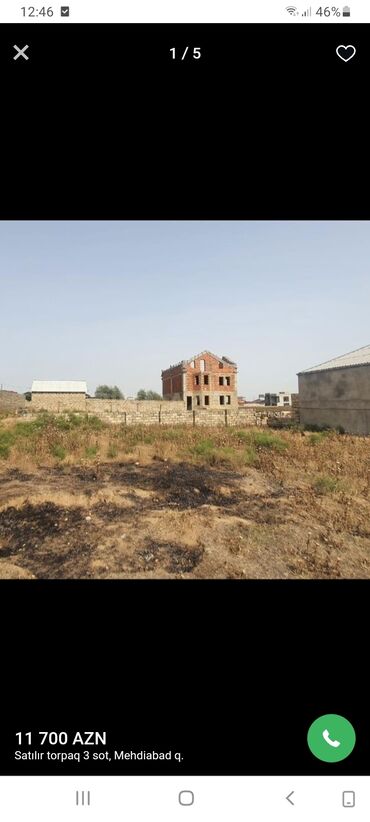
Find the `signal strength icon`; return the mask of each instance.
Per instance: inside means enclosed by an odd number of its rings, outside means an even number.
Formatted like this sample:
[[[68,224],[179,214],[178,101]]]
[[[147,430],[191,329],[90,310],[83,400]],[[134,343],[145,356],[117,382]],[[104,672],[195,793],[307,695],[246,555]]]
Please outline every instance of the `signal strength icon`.
[[[298,13],[298,11],[296,7],[290,6],[288,7],[286,7],[286,11],[292,16],[296,16]]]
[[[312,13],[311,6],[302,13],[302,16],[306,17],[310,17]]]

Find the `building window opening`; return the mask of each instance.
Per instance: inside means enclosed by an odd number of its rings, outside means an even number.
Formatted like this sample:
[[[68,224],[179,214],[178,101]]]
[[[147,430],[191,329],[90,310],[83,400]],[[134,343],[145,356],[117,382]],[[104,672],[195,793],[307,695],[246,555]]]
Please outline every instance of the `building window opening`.
[[[223,368],[223,363],[219,362],[219,368],[223,369],[221,368]]]
[[[221,375],[221,377],[219,377],[219,384],[221,387],[224,383],[224,379]]]
[[[195,366],[195,361],[193,361],[195,360],[191,361],[190,366],[192,368],[196,367]]]
[[[200,397],[198,394],[196,397],[196,405],[199,406],[200,406]]]
[[[203,372],[204,372],[205,368],[205,361],[206,360],[202,359],[200,361],[200,371]]]
[[[191,396],[187,396],[187,410],[192,410],[192,398]]]
[[[197,385],[198,387],[199,383],[199,375],[196,375],[194,379],[195,381],[195,385]]]
[[[227,404],[230,405],[231,403],[231,397],[229,394],[227,397]]]
[[[204,398],[204,402],[205,406],[209,406],[209,395],[205,395]]]
[[[209,385],[209,375],[206,375],[205,373],[204,378],[204,385]]]
[[[226,379],[226,385],[229,386],[230,386],[230,376],[227,376]]]
[[[225,403],[225,397],[224,395],[220,395],[219,399],[220,405],[224,405]]]

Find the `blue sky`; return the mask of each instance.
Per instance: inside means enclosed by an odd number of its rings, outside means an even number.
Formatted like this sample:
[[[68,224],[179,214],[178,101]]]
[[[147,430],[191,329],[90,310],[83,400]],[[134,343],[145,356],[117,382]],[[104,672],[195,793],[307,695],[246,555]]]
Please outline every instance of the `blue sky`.
[[[20,391],[29,389],[33,379],[86,379],[91,394],[99,383],[118,384],[126,396],[134,396],[141,387],[161,391],[161,369],[206,349],[229,357],[238,363],[238,393],[252,399],[264,391],[297,390],[296,372],[370,343],[370,224],[366,222],[210,222],[0,222],[0,386]]]

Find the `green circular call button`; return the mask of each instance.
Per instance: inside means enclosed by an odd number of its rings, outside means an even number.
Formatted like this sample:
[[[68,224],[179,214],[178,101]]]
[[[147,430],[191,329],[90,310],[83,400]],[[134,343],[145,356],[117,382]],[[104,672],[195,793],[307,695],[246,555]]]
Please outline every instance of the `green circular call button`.
[[[332,714],[328,714],[320,717],[313,722],[309,729],[307,739],[308,745],[313,755],[319,759],[326,762],[337,762],[342,760],[350,755],[355,745],[356,739],[355,730],[349,721],[340,715]]]

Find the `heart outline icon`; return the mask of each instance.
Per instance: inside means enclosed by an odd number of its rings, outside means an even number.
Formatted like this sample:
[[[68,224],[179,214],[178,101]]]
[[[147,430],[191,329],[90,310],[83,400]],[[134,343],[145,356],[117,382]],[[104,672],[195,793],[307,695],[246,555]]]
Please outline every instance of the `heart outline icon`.
[[[346,46],[342,44],[336,48],[336,53],[339,58],[345,62],[347,62],[354,57],[356,53],[356,48],[352,45],[348,45]],[[344,52],[347,52],[348,48],[352,50],[349,56],[345,56],[339,52],[341,51],[339,50],[344,50]]]

